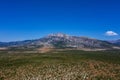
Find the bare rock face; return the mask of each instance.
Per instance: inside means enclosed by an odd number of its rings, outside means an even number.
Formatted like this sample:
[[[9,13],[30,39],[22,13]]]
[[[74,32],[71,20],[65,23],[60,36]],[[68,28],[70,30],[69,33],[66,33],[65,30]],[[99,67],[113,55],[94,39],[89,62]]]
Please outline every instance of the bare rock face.
[[[68,37],[70,36],[62,33],[57,33],[55,34],[49,34],[48,37],[65,37],[63,38]]]
[[[74,48],[81,49],[85,48],[90,49],[108,49],[113,47],[113,44],[110,43],[106,41],[99,40],[86,37],[84,37],[72,36],[61,33],[57,33],[55,34],[51,34],[42,38],[34,40],[19,41],[15,42],[1,43],[0,42],[0,47],[17,47],[22,48],[20,47],[25,48],[43,48],[43,49],[47,47],[48,48],[52,48],[50,47],[55,48]]]

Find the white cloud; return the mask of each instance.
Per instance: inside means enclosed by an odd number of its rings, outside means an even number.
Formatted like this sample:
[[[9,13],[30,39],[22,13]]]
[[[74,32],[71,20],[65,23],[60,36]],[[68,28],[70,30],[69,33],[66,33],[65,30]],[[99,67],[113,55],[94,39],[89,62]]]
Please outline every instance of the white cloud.
[[[108,31],[104,34],[107,36],[117,36],[119,34],[113,31]]]

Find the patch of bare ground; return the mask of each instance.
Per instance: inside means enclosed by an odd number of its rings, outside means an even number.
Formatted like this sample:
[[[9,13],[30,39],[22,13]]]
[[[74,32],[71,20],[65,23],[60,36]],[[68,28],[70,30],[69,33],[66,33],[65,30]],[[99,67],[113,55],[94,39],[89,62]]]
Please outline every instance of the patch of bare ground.
[[[5,50],[7,50],[7,48],[0,48],[0,51]]]
[[[65,51],[72,50],[76,50],[80,51],[78,50],[87,51],[105,51],[107,49],[93,49],[85,48],[73,49],[75,48],[71,49],[70,48],[64,49],[53,49],[55,48],[51,49],[55,52],[52,53],[60,53],[57,51]]]
[[[40,53],[46,53],[54,50],[54,48],[50,47],[43,47],[36,50]]]
[[[120,50],[120,47],[118,47],[114,46],[113,49],[117,49]]]
[[[79,48],[81,49],[76,49],[78,50],[89,51],[105,51],[107,49],[95,49],[83,48]]]

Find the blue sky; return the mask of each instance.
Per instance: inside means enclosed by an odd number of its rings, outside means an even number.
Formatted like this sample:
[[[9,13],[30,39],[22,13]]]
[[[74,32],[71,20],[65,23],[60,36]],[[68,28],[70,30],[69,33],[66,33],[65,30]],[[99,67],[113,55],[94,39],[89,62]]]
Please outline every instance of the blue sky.
[[[20,40],[33,39],[40,38],[46,35],[51,33],[55,33],[60,32],[72,35],[82,36],[86,36],[99,39],[108,40],[118,39],[120,38],[119,33],[120,35],[120,1],[118,0],[0,0],[0,41],[15,41]],[[118,35],[107,35],[106,33],[110,31],[115,33]]]

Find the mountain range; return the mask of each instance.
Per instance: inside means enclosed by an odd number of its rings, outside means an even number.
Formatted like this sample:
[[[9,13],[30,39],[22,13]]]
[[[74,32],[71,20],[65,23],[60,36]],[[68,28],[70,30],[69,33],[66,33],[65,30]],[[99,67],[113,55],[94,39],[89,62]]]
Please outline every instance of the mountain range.
[[[57,33],[55,34],[49,34],[49,35],[39,39],[31,40],[20,41],[10,42],[0,42],[0,47],[3,48],[1,47],[12,48],[17,48],[30,49],[34,49],[46,47],[49,48],[58,48],[62,49],[66,48],[79,49],[85,49],[83,48],[92,49],[113,49],[117,47],[117,49],[120,44],[120,40],[114,41],[106,41],[90,38],[86,37],[72,36],[65,34],[61,33]]]

